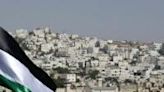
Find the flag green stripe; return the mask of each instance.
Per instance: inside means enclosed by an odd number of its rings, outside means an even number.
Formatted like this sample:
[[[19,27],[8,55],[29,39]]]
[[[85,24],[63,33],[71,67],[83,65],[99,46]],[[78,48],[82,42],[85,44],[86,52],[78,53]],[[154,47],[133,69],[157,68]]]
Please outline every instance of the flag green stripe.
[[[10,89],[11,90],[13,91],[11,92],[31,92],[28,88],[16,82],[14,82],[8,79],[1,75],[0,76],[0,85],[1,85]]]

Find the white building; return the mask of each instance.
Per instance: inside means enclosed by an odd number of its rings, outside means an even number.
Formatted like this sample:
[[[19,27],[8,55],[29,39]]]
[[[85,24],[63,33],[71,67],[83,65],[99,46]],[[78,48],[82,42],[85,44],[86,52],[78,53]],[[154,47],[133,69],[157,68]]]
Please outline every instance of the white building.
[[[118,92],[118,88],[116,87],[94,87],[90,89],[91,90],[87,92]]]
[[[59,76],[64,79],[66,79],[67,83],[75,83],[76,81],[76,74],[60,74]]]
[[[33,30],[34,35],[40,38],[44,38],[45,36],[45,34],[44,29],[38,28],[37,28]]]
[[[121,72],[121,69],[119,67],[111,66],[109,72],[110,72],[108,76],[111,77],[119,77]]]
[[[24,29],[17,29],[16,32],[16,37],[24,39],[28,36],[28,31]]]
[[[48,43],[46,44],[41,44],[41,51],[45,53],[47,53],[51,50],[53,49],[54,45],[52,43]]]

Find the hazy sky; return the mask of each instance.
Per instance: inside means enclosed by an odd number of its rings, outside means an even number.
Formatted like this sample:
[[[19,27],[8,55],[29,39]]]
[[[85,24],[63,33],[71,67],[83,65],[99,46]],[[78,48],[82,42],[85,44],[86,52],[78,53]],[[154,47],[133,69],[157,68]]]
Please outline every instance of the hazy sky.
[[[54,29],[55,31],[60,32],[72,33],[81,35],[96,36],[101,38],[119,40],[129,40],[152,41],[164,41],[164,0],[0,0],[0,25],[10,31],[14,30],[18,28],[25,28],[30,30],[42,26],[48,26]]]

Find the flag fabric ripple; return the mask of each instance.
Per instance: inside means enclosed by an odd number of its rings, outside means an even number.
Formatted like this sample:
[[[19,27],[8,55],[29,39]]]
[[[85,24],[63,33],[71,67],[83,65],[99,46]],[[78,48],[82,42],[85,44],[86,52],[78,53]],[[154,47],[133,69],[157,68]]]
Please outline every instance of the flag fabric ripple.
[[[0,85],[1,85],[8,88],[14,92],[55,92],[56,90],[56,85],[53,81],[43,70],[39,68],[35,65],[33,63],[25,54],[18,44],[11,35],[9,35],[7,31],[0,27]]]

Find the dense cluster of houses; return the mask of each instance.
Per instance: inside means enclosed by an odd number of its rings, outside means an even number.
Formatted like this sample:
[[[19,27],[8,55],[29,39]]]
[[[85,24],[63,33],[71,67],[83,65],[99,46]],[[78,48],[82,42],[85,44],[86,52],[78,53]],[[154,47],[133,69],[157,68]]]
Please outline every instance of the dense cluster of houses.
[[[131,41],[124,41],[102,40],[95,37],[80,37],[79,35],[60,33],[56,33],[48,28],[37,28],[31,31],[23,29],[16,30],[16,33],[13,35],[25,52],[29,57],[37,66],[42,68],[45,72],[55,80],[62,80],[61,86],[57,90],[57,92],[164,92],[164,56],[160,55],[158,51],[159,51],[162,45],[161,43],[147,43]]]

